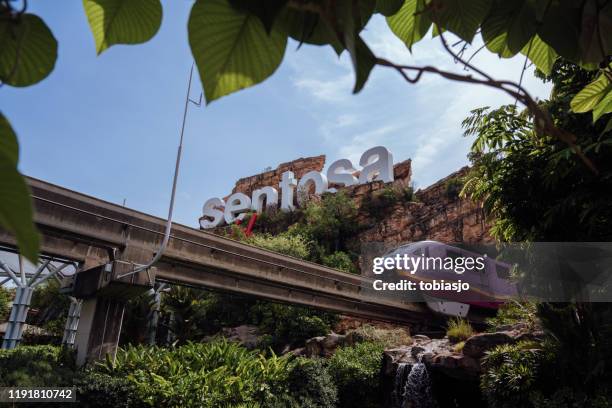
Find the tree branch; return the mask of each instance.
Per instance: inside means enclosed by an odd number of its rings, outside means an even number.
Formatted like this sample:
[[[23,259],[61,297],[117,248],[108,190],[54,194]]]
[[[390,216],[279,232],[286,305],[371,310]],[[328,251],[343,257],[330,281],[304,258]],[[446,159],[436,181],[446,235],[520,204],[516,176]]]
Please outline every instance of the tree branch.
[[[595,166],[576,143],[577,138],[573,134],[555,126],[549,114],[544,110],[540,106],[521,84],[504,80],[497,80],[451,51],[441,32],[440,36],[443,47],[454,59],[468,69],[479,75],[481,78],[470,75],[465,75],[443,70],[430,66],[399,65],[382,58],[376,58],[376,64],[394,69],[408,82],[413,84],[418,82],[424,73],[429,73],[438,75],[449,80],[482,85],[501,90],[523,104],[533,116],[536,131],[551,135],[569,146],[591,172],[598,176],[599,172]],[[409,71],[417,74],[412,78],[408,75]]]

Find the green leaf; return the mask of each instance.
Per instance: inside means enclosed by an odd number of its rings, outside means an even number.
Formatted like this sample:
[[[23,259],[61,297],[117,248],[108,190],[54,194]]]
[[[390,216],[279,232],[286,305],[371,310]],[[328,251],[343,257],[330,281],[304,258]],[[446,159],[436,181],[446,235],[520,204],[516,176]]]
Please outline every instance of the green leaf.
[[[547,75],[550,75],[552,67],[558,56],[554,49],[542,41],[539,36],[536,35],[531,41],[532,42],[526,44],[521,53],[529,58],[535,65],[538,69]]]
[[[573,62],[580,63],[579,53],[580,55],[578,40],[579,36],[581,12],[578,2],[564,1],[558,2],[552,1],[548,9],[538,30],[538,34],[541,39],[550,46],[561,56]]]
[[[376,12],[388,17],[394,15],[401,9],[403,4],[404,4],[404,0],[377,0],[376,5],[375,12]]]
[[[516,3],[511,1],[498,0],[491,9],[489,13],[483,22],[481,28],[481,33],[486,47],[492,52],[503,58],[508,58],[513,56],[517,53],[511,51],[507,44],[507,34],[509,22],[514,11]]]
[[[357,35],[355,46],[347,46],[347,47],[351,53],[351,57],[356,76],[356,81],[354,86],[353,93],[357,93],[361,91],[367,80],[371,71],[377,63],[374,55],[364,41]]]
[[[17,169],[18,150],[16,146],[17,142],[15,134],[6,118],[0,112],[0,225],[15,236],[21,254],[33,263],[37,262],[40,243],[40,237],[33,223],[33,214],[29,189],[24,178]]]
[[[588,112],[594,108],[612,88],[609,79],[602,73],[598,78],[589,84],[577,94],[575,95],[570,104],[570,106],[573,112],[578,113]]]
[[[531,40],[536,33],[537,28],[536,11],[532,3],[532,0],[523,0],[522,3],[518,2],[519,8],[518,6],[509,23],[507,33],[507,44],[510,51],[516,54]]]
[[[597,65],[607,57],[612,54],[612,2],[608,1],[602,9],[599,9],[598,0],[588,0],[584,2],[582,13],[581,29],[579,41],[580,51],[580,59],[582,64],[587,63],[593,63]]]
[[[260,0],[256,1],[248,0],[230,0],[230,3],[241,11],[256,15],[262,22],[268,33],[270,32],[275,20],[288,1],[289,0]]]
[[[31,14],[23,14],[15,20],[8,18],[0,18],[0,80],[4,83],[17,87],[22,87],[32,85],[47,77],[54,68],[57,57],[57,41],[48,27],[38,16]]]
[[[111,46],[117,44],[140,44],[149,40],[158,32],[162,18],[162,8],[160,0],[83,0],[83,4],[96,45],[96,50],[98,55]]]
[[[607,125],[601,133],[601,135],[602,135],[608,132],[612,131],[612,119],[611,117],[608,121]]]
[[[432,22],[425,11],[425,4],[424,0],[407,0],[397,14],[387,18],[387,23],[393,33],[406,44],[407,48],[411,50],[412,45],[421,40],[425,35],[432,24]]]
[[[18,142],[16,136],[9,123],[2,113],[0,113],[0,152],[4,157],[6,159],[12,163],[17,167],[19,155],[19,149]]]
[[[188,24],[189,43],[203,83],[207,103],[234,92],[257,84],[269,77],[281,63],[287,43],[287,33],[277,24],[273,26],[271,32],[267,34],[262,22],[255,16],[235,10],[227,0],[197,0],[192,8]]]
[[[336,0],[335,6],[336,18],[343,36],[344,44],[350,55],[356,77],[353,93],[357,93],[362,89],[366,82],[372,69],[376,63],[375,57],[371,51],[359,35],[361,28],[369,17],[366,9],[364,17],[364,5],[360,3],[358,8],[353,7],[355,3],[351,0]]]
[[[607,93],[593,109],[593,122],[595,122],[605,114],[612,112],[612,86],[609,85],[608,88],[609,89]]]
[[[488,13],[492,3],[492,0],[433,0],[430,7],[428,7],[430,18],[443,28],[454,33],[460,38],[466,42],[471,43],[475,35],[478,28]]]
[[[299,42],[300,44],[305,43],[315,45],[331,45],[338,56],[344,49],[344,47],[337,37],[336,34],[328,24],[315,13],[307,11],[301,11],[293,9],[287,9],[279,18],[280,21],[278,23],[283,25],[284,29],[288,32],[289,36]]]

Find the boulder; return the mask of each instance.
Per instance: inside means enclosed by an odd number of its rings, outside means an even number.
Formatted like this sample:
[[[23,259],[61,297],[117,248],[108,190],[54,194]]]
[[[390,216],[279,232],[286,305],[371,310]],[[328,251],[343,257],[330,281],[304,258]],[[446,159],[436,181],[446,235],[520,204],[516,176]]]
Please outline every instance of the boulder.
[[[260,341],[259,334],[257,326],[247,325],[236,326],[238,327],[228,328],[223,328],[220,333],[229,341],[235,342],[239,343],[248,349],[252,349],[256,348]]]
[[[315,337],[307,340],[305,345],[304,354],[309,357],[328,357],[334,354],[335,350],[340,346],[345,345],[346,336],[331,332],[329,335]]]
[[[477,359],[483,357],[486,352],[501,344],[511,344],[517,342],[517,337],[514,336],[512,332],[495,332],[493,333],[482,333],[474,335],[466,340],[462,351],[464,355]]]

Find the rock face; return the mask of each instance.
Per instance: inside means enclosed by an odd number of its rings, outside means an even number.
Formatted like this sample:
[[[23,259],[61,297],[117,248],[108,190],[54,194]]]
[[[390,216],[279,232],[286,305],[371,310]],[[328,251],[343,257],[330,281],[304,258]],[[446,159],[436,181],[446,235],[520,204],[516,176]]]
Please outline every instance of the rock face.
[[[302,158],[280,164],[276,169],[267,171],[256,175],[239,179],[233,189],[231,193],[241,192],[250,196],[253,190],[266,186],[271,186],[277,188],[280,182],[282,173],[288,171],[292,171],[298,179],[310,171],[322,171],[325,164],[326,155]]]
[[[300,351],[301,354],[308,357],[329,357],[334,354],[337,348],[341,346],[349,346],[355,343],[350,335],[341,335],[333,332],[325,336],[319,336],[307,340],[303,351]]]
[[[342,188],[355,202],[360,210],[358,220],[363,225],[370,226],[357,236],[357,245],[376,243],[381,243],[383,251],[397,246],[403,243],[428,239],[451,243],[455,242],[474,243],[488,243],[493,241],[488,233],[489,227],[485,220],[480,203],[458,198],[456,194],[449,194],[448,187],[449,183],[465,175],[469,169],[465,167],[428,187],[416,192],[412,200],[398,200],[396,204],[385,208],[382,218],[374,220],[362,206],[364,201],[381,190],[389,187],[401,192],[410,186],[412,176],[411,159],[394,164],[394,182],[388,183],[378,181]],[[231,193],[240,192],[250,195],[253,190],[266,186],[278,187],[282,173],[291,170],[299,178],[309,171],[322,171],[325,165],[326,156],[320,156],[302,158],[279,165],[276,169],[238,180]],[[361,262],[362,270],[369,270],[369,261],[366,256]]]
[[[242,325],[237,327],[229,328],[223,328],[221,331],[221,335],[225,337],[228,341],[237,342],[239,343],[248,349],[252,349],[256,348],[260,340],[259,335],[258,329],[256,326],[248,325]]]

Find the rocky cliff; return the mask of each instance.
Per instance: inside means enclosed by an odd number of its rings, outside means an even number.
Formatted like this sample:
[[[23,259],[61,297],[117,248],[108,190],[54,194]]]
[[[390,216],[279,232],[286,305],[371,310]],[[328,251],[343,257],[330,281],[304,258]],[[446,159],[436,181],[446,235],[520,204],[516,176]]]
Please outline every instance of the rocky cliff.
[[[384,209],[384,214],[380,217],[372,217],[364,207],[364,202],[387,188],[402,192],[410,188],[412,173],[410,159],[394,164],[394,182],[388,183],[377,181],[343,188],[355,201],[360,210],[359,217],[361,223],[371,227],[359,234],[358,240],[362,243],[382,243],[385,249],[403,243],[428,239],[451,243],[456,242],[477,243],[492,242],[480,203],[459,198],[455,191],[449,191],[449,184],[459,179],[467,173],[469,168],[465,167],[428,187],[415,192],[411,199],[401,199]],[[240,192],[250,195],[253,190],[266,186],[278,187],[282,173],[286,171],[293,171],[298,179],[309,171],[322,171],[325,166],[326,156],[320,156],[302,158],[279,165],[276,169],[238,180],[231,193]]]

